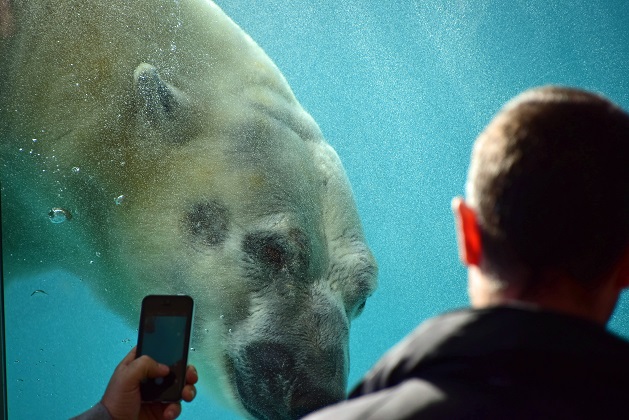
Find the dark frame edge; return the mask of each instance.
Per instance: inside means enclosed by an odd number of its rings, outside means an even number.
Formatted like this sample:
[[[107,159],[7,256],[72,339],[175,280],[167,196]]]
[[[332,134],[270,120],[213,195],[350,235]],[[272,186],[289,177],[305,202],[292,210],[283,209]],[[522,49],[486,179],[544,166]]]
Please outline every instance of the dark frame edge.
[[[4,420],[8,419],[7,394],[6,357],[5,324],[5,317],[4,313],[5,309],[4,298],[4,277],[3,273],[4,269],[2,255],[2,203],[0,198],[0,419]],[[0,185],[0,197],[2,189]]]

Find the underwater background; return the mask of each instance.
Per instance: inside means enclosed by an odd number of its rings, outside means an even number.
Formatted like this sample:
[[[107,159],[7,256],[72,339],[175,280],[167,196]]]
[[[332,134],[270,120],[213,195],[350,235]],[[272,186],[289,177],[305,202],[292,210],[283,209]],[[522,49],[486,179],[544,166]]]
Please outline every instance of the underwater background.
[[[547,84],[571,85],[599,92],[629,110],[629,4],[625,1],[526,0],[426,1],[400,0],[367,1],[347,0],[292,1],[288,0],[216,0],[219,5],[266,51],[283,73],[302,105],[317,121],[329,143],[338,151],[351,182],[367,239],[379,263],[379,289],[369,300],[363,315],[352,323],[350,343],[350,388],[384,352],[426,318],[467,304],[465,268],[458,262],[450,205],[451,197],[462,195],[472,141],[505,101],[527,88]],[[80,279],[61,271],[13,283],[5,289],[9,419],[64,419],[86,410],[100,399],[113,369],[137,340],[137,332],[93,297]],[[191,404],[184,404],[182,419],[238,419],[202,394]],[[610,324],[610,329],[629,339],[629,299],[624,294]]]

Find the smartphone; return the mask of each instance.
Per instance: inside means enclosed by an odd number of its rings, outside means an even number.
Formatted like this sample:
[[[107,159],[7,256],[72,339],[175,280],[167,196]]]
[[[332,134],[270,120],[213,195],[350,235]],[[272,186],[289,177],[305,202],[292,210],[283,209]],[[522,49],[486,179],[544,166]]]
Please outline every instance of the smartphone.
[[[181,393],[185,383],[185,378],[188,360],[194,305],[193,299],[189,296],[183,295],[149,295],[144,298],[142,302],[136,358],[146,354],[157,361],[170,367],[170,373],[165,377],[144,380],[141,385],[141,396],[143,402],[177,402],[181,400]]]

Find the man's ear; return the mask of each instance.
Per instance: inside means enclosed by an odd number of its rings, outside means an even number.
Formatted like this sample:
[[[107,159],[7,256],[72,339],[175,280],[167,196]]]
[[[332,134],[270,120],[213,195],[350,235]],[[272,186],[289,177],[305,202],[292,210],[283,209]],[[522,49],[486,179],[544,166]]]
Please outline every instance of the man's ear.
[[[481,261],[482,247],[480,231],[477,222],[475,211],[465,203],[461,197],[455,197],[452,201],[452,208],[455,218],[457,239],[460,259],[465,265],[472,266],[479,266]]]

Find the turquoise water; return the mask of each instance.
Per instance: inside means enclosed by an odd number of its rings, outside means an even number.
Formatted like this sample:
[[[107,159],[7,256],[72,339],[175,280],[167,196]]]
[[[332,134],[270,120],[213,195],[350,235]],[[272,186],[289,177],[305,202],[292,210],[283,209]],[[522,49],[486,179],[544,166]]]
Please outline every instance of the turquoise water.
[[[310,112],[340,156],[351,182],[368,241],[380,265],[380,288],[368,302],[364,314],[352,324],[350,385],[356,382],[379,356],[420,322],[440,312],[466,304],[466,272],[458,262],[449,204],[453,196],[462,194],[470,149],[475,136],[504,102],[526,88],[551,83],[577,86],[602,93],[629,110],[629,7],[625,1],[429,1],[387,0],[378,2],[321,0],[317,2],[224,0],[217,3],[260,44],[281,69],[302,105]],[[6,289],[7,349],[10,418],[64,418],[84,410],[98,400],[115,365],[135,342],[137,332],[95,300],[79,279],[57,271],[41,278],[26,279],[32,287]],[[202,395],[184,410],[183,419],[235,418]],[[629,338],[629,302],[624,295],[609,327]],[[29,294],[33,290],[46,290],[47,294]]]

